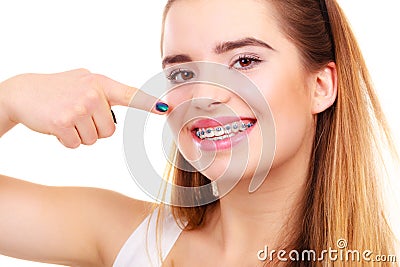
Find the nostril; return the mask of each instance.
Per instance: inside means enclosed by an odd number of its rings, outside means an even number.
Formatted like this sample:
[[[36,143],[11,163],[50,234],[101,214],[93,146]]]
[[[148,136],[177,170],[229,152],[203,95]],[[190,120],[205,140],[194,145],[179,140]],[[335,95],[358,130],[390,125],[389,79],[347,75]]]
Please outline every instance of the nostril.
[[[199,98],[195,99],[192,99],[193,108],[194,106],[196,109],[208,111],[216,109],[216,108],[221,106],[225,103],[224,102],[217,98]]]
[[[219,101],[215,101],[217,102],[213,102],[208,105],[210,106],[215,105],[219,105],[223,103]]]

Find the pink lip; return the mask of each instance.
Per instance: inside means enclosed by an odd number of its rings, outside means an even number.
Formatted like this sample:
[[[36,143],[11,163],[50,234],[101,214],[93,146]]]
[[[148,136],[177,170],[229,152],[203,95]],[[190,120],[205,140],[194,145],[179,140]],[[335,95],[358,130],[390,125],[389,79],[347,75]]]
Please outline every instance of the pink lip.
[[[243,132],[239,132],[232,137],[221,140],[214,141],[208,140],[203,140],[196,136],[196,129],[203,128],[207,128],[212,127],[221,126],[237,121],[241,120],[243,121],[247,120],[252,121],[255,125],[256,120],[251,118],[237,117],[221,117],[213,119],[204,119],[196,121],[192,126],[191,129],[193,139],[196,144],[201,150],[208,151],[223,150],[230,149],[241,142],[247,139],[248,135],[254,127],[254,125]]]
[[[242,120],[247,120],[255,122],[256,121],[254,118],[244,117],[238,117],[231,116],[227,117],[220,117],[209,119],[201,119],[194,122],[191,127],[191,131],[193,131],[200,128],[207,128],[212,127],[223,126],[227,124]]]

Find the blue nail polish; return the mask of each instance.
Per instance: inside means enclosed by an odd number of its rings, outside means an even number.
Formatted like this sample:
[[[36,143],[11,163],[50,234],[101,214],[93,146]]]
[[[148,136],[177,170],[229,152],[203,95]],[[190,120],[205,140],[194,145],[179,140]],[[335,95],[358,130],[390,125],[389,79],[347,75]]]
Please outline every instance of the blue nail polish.
[[[168,111],[169,107],[168,105],[162,102],[158,102],[155,107],[156,107],[156,110],[160,112],[164,113]]]

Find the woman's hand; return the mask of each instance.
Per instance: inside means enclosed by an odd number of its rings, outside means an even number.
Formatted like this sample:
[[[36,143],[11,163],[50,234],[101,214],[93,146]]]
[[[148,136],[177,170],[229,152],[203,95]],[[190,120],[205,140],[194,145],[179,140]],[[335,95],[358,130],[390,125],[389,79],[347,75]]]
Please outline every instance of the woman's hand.
[[[0,84],[0,126],[0,136],[17,123],[21,123],[35,131],[56,136],[63,145],[70,148],[77,148],[80,144],[91,145],[99,139],[111,136],[116,131],[111,111],[111,106],[116,105],[129,106],[133,97],[140,94],[140,101],[135,101],[134,107],[153,112],[160,113],[154,109],[157,99],[135,88],[114,81],[102,75],[92,73],[84,69],[80,69],[54,74],[23,74],[12,78]]]
[[[111,266],[119,250],[130,234],[147,216],[150,204],[123,196],[106,190],[85,188],[50,187],[30,183],[0,175],[0,213],[3,217],[0,221],[0,254],[31,260],[74,266]],[[75,148],[82,144],[92,145],[97,139],[111,136],[116,129],[110,108],[114,105],[122,105],[162,114],[154,109],[157,99],[139,90],[114,81],[104,76],[80,69],[56,74],[24,74],[11,78],[0,84],[0,136],[15,125],[21,123],[38,132],[56,136],[66,147]],[[119,231],[107,231],[117,225]]]

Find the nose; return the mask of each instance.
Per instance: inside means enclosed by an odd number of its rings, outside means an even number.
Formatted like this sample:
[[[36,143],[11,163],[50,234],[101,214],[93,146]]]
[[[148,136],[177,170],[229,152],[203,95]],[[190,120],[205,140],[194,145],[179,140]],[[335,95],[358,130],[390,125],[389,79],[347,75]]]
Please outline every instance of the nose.
[[[193,88],[192,100],[191,103],[194,108],[199,109],[206,111],[212,111],[222,106],[227,104],[231,98],[231,93],[227,90],[215,85],[205,84],[196,84]]]

